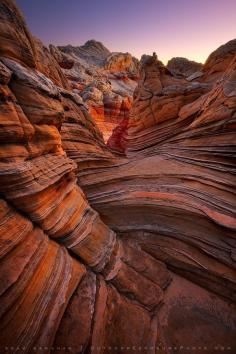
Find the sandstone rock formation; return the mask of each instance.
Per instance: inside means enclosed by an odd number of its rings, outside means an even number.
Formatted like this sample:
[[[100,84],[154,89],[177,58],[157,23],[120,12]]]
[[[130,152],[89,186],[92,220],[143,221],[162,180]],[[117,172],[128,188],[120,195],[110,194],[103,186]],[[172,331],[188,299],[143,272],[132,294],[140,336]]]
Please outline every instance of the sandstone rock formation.
[[[206,93],[212,86],[207,83],[202,83],[195,80],[190,82],[183,78],[176,78],[154,55],[153,57],[145,55],[141,60],[140,80],[137,88],[134,93],[135,103],[129,115],[129,124],[126,124],[128,131],[126,135],[126,129],[120,138],[121,143],[125,148],[126,144],[129,150],[133,149],[138,150],[143,149],[147,146],[155,144],[159,141],[165,141],[170,136],[176,133],[176,119],[181,108]],[[118,126],[108,143],[111,148],[118,150],[112,142],[114,141],[119,128]],[[182,123],[180,121],[180,130]]]
[[[115,130],[108,143],[120,152],[121,146],[129,157],[130,162],[116,170],[115,178],[108,170],[99,174],[79,177],[80,184],[87,193],[91,204],[100,212],[105,222],[124,238],[137,245],[154,257],[166,263],[168,268],[192,282],[191,284],[176,287],[195,293],[195,289],[187,290],[194,283],[221,297],[227,299],[234,304],[235,284],[235,229],[236,225],[235,212],[236,203],[235,190],[235,122],[236,100],[235,90],[236,52],[222,75],[215,83],[206,85],[196,81],[191,83],[172,77],[162,64],[154,58],[145,58],[142,67],[141,81],[135,95],[135,99],[129,121]],[[212,339],[200,339],[201,325],[193,309],[204,313],[209,322],[206,308],[198,308],[199,304],[205,302],[199,293],[191,303],[191,314],[188,314],[190,328],[196,322],[196,332],[189,335],[187,342],[190,347],[194,342],[205,343],[210,353],[214,352],[211,346],[225,340],[219,339],[225,330],[216,336],[218,325],[210,324],[207,332],[212,334]],[[182,339],[168,337],[172,322],[174,328],[184,321],[180,309],[185,307],[184,302],[172,303],[167,302],[161,309],[161,321],[165,319],[166,327],[163,334],[168,344],[181,343],[188,330],[181,330]],[[175,293],[175,276],[167,291]],[[235,350],[235,340],[226,339],[232,344],[231,350]],[[93,186],[99,187],[99,197]],[[102,181],[106,181],[106,186],[102,187]],[[108,194],[108,187],[112,193]],[[196,338],[197,332],[200,337]]]
[[[110,140],[111,147],[124,153],[121,157],[108,150],[96,125],[88,113],[79,95],[69,89],[69,83],[52,55],[29,34],[21,15],[11,0],[0,0],[0,37],[0,223],[0,352],[13,353],[131,353],[188,353],[192,350],[208,353],[222,353],[222,345],[234,354],[236,349],[235,336],[236,325],[235,214],[235,127],[236,93],[235,85],[236,55],[218,82],[199,82],[176,78],[154,57],[143,57],[141,76],[130,118],[124,119]]]
[[[213,82],[222,77],[222,75],[228,67],[232,61],[236,53],[236,39],[234,39],[224,44],[218,48],[212,53],[209,56],[204,65],[203,69],[204,75],[203,80]]]
[[[138,77],[138,60],[133,57],[128,53],[112,53],[101,43],[94,40],[89,40],[81,47],[74,47],[70,45],[63,47],[50,46],[50,51],[59,64],[70,83],[72,90],[80,95],[88,107],[90,114],[95,120],[103,134],[106,142],[113,130],[122,120],[127,118],[132,104],[133,92],[136,86]]]
[[[0,248],[1,252],[0,269],[0,317],[0,351],[9,352],[32,353],[33,351],[58,352],[70,351],[77,353],[94,347],[96,352],[105,352],[110,345],[118,347],[132,345],[155,345],[156,331],[151,331],[153,320],[152,312],[163,299],[163,292],[170,279],[170,275],[163,263],[156,261],[146,254],[140,263],[132,256],[134,252],[130,246],[125,244],[103,222],[96,211],[89,206],[84,194],[76,182],[77,165],[67,157],[65,151],[78,162],[81,171],[116,165],[116,159],[106,148],[99,132],[77,95],[61,87],[55,85],[52,80],[43,74],[43,66],[28,66],[27,59],[14,57],[14,50],[1,51],[1,113],[0,137],[1,141],[0,172]],[[25,25],[18,11],[10,0],[3,0],[0,15],[7,20],[9,13],[24,30]],[[32,42],[33,63],[37,62],[37,43]],[[47,51],[43,63],[50,60],[53,68],[53,59]],[[1,33],[0,43],[7,35],[3,29]],[[143,286],[150,289],[150,294],[146,296]],[[15,46],[13,36],[10,45]],[[146,272],[147,266],[151,270],[150,274]],[[132,324],[138,320],[137,324],[131,328]]]
[[[167,68],[175,75],[178,77],[186,77],[186,78],[197,72],[201,71],[203,64],[192,61],[185,58],[180,57],[177,57],[170,59],[167,64]]]

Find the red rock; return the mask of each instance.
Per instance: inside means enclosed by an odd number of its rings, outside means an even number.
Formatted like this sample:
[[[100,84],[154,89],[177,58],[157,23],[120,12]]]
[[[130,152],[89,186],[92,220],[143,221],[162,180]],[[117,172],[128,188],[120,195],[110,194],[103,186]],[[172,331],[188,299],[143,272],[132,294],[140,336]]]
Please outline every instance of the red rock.
[[[50,49],[52,54],[60,65],[71,84],[72,89],[76,89],[88,106],[89,112],[96,122],[103,135],[106,142],[119,122],[126,118],[131,107],[133,94],[138,78],[138,68],[139,64],[137,59],[133,57],[128,53],[111,53],[99,42],[93,40],[87,42],[84,46],[78,47],[67,46],[65,47],[57,47],[51,46]]]
[[[87,272],[84,277],[75,291],[72,296],[65,312],[63,316],[58,330],[54,342],[54,347],[59,348],[52,351],[54,353],[61,353],[65,352],[65,347],[69,351],[76,353],[83,352],[87,348],[91,332],[92,322],[94,315],[95,297],[97,288],[96,285],[96,276],[92,273]]]
[[[1,325],[0,344],[1,352],[6,347],[25,347],[25,352],[31,352],[34,346],[42,346],[49,347],[53,344],[53,340],[62,316],[70,297],[85,271],[85,268],[71,258],[64,248],[49,240],[45,234],[38,228],[33,226],[32,223],[23,217],[13,209],[5,202],[0,200],[1,234],[4,235],[4,241],[1,236],[1,254],[2,256],[0,264],[1,276],[0,280]]]
[[[215,345],[227,345],[235,350],[236,297],[235,242],[235,117],[236,97],[235,84],[236,60],[235,55],[223,71],[219,81],[213,80],[212,72],[192,81],[177,78],[155,57],[143,57],[139,84],[134,95],[134,105],[128,115],[130,100],[123,98],[125,115],[121,127],[117,128],[109,142],[112,148],[123,152],[122,157],[112,153],[105,145],[101,134],[78,93],[68,89],[57,67],[46,67],[53,62],[50,53],[34,41],[25,39],[27,31],[21,16],[10,1],[3,1],[0,10],[5,26],[0,35],[1,52],[0,75],[0,196],[0,352],[12,350],[5,347],[15,346],[13,350],[31,354],[46,346],[45,352],[72,352],[123,353],[136,352],[189,352],[188,347],[206,346],[209,353],[217,352]],[[86,91],[89,97],[106,97],[107,109],[113,115],[122,108],[120,97],[115,105],[108,84],[101,81]],[[77,50],[87,58],[93,54],[93,61],[104,60],[109,54],[103,46],[92,41]],[[123,84],[123,75],[118,75],[117,81]],[[12,19],[12,29],[8,25],[9,13]],[[10,30],[7,45],[5,28]]]
[[[38,39],[34,38],[34,42],[36,50],[36,65],[38,70],[53,81],[56,85],[66,89],[69,89],[70,87],[69,83],[66,78],[62,71],[60,66],[56,60],[47,47],[44,46],[42,42]]]
[[[110,149],[120,153],[124,153],[126,149],[126,144],[124,140],[124,138],[126,134],[129,122],[128,118],[126,118],[114,129],[112,134],[108,140],[107,144]]]
[[[235,149],[235,81],[236,57],[234,56],[219,80],[212,85],[194,82],[190,86],[188,81],[174,78],[164,66],[154,58],[143,58],[141,80],[135,94],[135,99],[126,129],[121,126],[117,127],[108,143],[113,149],[125,151],[129,158],[126,162],[110,170],[90,171],[86,175],[78,173],[80,184],[85,191],[91,204],[102,216],[104,221],[121,236],[124,244],[129,243],[138,255],[137,247],[146,254],[138,259],[145,259],[147,254],[166,265],[171,272],[172,281],[163,294],[163,305],[158,313],[156,345],[164,352],[166,347],[177,347],[177,351],[187,352],[187,347],[194,347],[200,342],[211,353],[216,345],[227,340],[234,349],[235,288],[236,280],[234,257],[236,223],[235,218],[235,199],[234,194],[235,184],[233,156]],[[119,291],[134,292],[129,286],[129,272],[122,278],[122,264],[108,271],[108,280],[112,274],[117,274],[113,283],[119,285]],[[138,269],[134,254],[129,257],[133,269],[142,275],[142,265]],[[193,335],[189,331],[191,323],[198,328]],[[214,309],[232,305],[231,309],[219,311]],[[230,322],[229,331],[225,332],[225,324]],[[151,271],[149,269],[145,276],[150,277]],[[139,284],[139,280],[135,279],[135,284]],[[205,335],[205,328],[210,335]]]
[[[206,81],[216,81],[224,72],[230,64],[235,56],[236,52],[236,40],[234,39],[222,45],[209,55],[203,67],[204,77],[202,78]]]
[[[122,72],[127,71],[131,73],[133,72],[136,73],[137,71],[138,64],[138,60],[137,60],[128,53],[111,53],[110,55],[106,57],[106,60],[104,65],[105,69],[106,69],[112,72]]]
[[[24,20],[20,12],[16,6],[15,3],[10,0],[1,0],[0,9],[0,32],[1,34],[0,39],[1,43],[0,54],[1,56],[5,56],[9,58],[20,62],[30,67],[36,67],[35,56],[35,51],[33,39],[27,28]]]

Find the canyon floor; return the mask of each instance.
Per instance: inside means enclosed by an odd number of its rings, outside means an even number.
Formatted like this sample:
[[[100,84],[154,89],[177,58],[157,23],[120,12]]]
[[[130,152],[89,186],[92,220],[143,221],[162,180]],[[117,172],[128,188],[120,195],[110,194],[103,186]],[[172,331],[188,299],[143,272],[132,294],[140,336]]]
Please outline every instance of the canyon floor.
[[[150,353],[209,353],[236,353],[236,91],[236,40],[232,40],[214,51],[203,65],[176,58],[166,66],[159,61],[155,53],[151,56],[145,55],[139,63],[128,53],[110,53],[94,40],[81,47],[47,48],[31,35],[20,12],[12,0],[0,0],[0,308],[0,353]],[[106,114],[113,116],[116,126],[106,144],[95,118],[100,116],[106,134]],[[93,58],[95,73],[84,67],[77,55]],[[120,98],[128,83],[131,87],[130,98]],[[102,87],[99,94],[98,83],[104,83],[104,75],[108,75],[107,91]],[[94,50],[101,56],[101,47],[105,57],[98,64]],[[83,83],[77,76],[79,68],[85,75]],[[118,94],[114,92],[115,85],[124,87],[123,82],[126,86]],[[107,113],[110,107],[117,113]]]

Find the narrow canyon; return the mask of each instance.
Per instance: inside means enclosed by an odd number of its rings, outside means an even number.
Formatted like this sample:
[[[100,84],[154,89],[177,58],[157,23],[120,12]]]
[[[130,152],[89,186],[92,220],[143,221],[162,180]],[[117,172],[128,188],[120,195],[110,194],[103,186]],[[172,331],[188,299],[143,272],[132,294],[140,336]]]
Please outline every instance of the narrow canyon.
[[[12,0],[0,0],[0,353],[94,353],[98,354],[117,353],[209,353],[236,352],[236,38],[215,50],[203,65],[180,58],[174,58],[165,66],[155,53],[143,56],[140,62],[128,53],[112,53],[99,42],[91,40],[79,47],[46,47],[30,33],[21,12]]]

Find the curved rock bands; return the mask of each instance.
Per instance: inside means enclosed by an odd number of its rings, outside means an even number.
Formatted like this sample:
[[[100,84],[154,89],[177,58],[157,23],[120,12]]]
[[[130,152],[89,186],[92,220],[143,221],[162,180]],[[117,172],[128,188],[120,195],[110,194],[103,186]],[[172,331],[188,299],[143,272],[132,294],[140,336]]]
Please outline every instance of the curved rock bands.
[[[4,200],[0,200],[0,231],[5,239],[1,238],[0,247],[1,256],[0,263],[0,277],[1,329],[0,342],[2,350],[13,346],[15,351],[31,353],[33,348],[45,347],[52,348],[68,345],[75,352],[87,347],[88,343],[92,346],[102,344],[102,346],[114,345],[114,341],[112,327],[115,331],[126,321],[126,326],[119,335],[116,345],[137,344],[137,334],[141,345],[150,343],[155,344],[156,333],[146,337],[153,319],[148,309],[155,308],[162,298],[162,290],[170,283],[170,275],[163,263],[157,262],[143,253],[143,266],[139,261],[139,256],[133,248],[124,246],[120,243],[119,258],[119,272],[111,270],[116,266],[117,261],[109,266],[104,274],[111,279],[111,285],[106,284],[102,276],[97,277],[69,255],[65,248],[48,239],[45,233],[11,207]],[[133,320],[139,318],[141,323],[130,330],[131,338],[127,337],[127,330]],[[143,284],[151,290],[149,298],[145,296]],[[73,321],[73,331],[69,330]],[[135,278],[136,286],[132,285]],[[116,288],[123,294],[119,295]],[[48,352],[58,351],[49,349]]]
[[[89,57],[100,69],[105,63],[111,71],[138,64],[127,53],[125,63],[120,53],[112,55],[99,43],[91,41],[76,49],[68,47],[60,53],[46,48],[31,36],[20,13],[10,0],[1,0],[0,5],[0,209],[0,352],[31,353],[43,347],[45,353],[61,353],[65,352],[106,354],[110,352],[127,353],[134,347],[133,352],[162,353],[187,352],[187,347],[206,346],[208,354],[217,352],[214,345],[228,345],[235,353],[236,308],[235,301],[236,277],[235,156],[236,60],[233,42],[215,52],[201,69],[201,74],[179,75],[164,66],[156,57],[143,57],[141,63],[140,82],[134,94],[134,103],[130,116],[126,115],[108,143],[113,152],[105,146],[102,136],[78,93],[70,89],[70,84],[57,63],[74,74],[74,63],[67,54],[72,51],[85,61]],[[126,79],[116,74],[114,79],[122,88]],[[111,97],[107,94],[108,107],[112,110]],[[217,66],[217,76],[210,68]]]
[[[85,268],[71,258],[64,248],[60,247],[55,243],[48,240],[47,236],[38,228],[33,226],[28,220],[21,216],[8,206],[7,203],[1,200],[1,234],[5,235],[5,241],[8,245],[4,252],[0,262],[1,272],[1,276],[6,275],[1,280],[1,333],[0,338],[1,348],[8,347],[25,347],[26,352],[30,352],[34,345],[41,345],[50,346],[68,301],[72,293],[85,272]],[[3,239],[1,241],[1,251],[4,246]],[[10,230],[10,233],[6,234],[6,230]],[[22,322],[22,315],[24,315],[24,319]]]
[[[224,68],[218,75],[221,79],[216,82],[210,78],[203,77],[190,80],[175,77],[154,57],[143,58],[140,81],[134,96],[135,101],[128,121],[117,127],[109,141],[109,146],[115,151],[126,153],[128,160],[123,164],[106,170],[101,169],[78,172],[79,183],[85,192],[91,205],[99,212],[104,222],[110,226],[121,237],[123,242],[131,244],[133,249],[140,249],[154,258],[166,264],[168,269],[174,272],[173,279],[164,296],[164,304],[160,311],[162,330],[165,326],[162,321],[166,318],[166,330],[168,334],[172,314],[176,325],[177,312],[174,308],[182,305],[182,300],[176,305],[173,299],[179,291],[179,284],[184,278],[197,285],[208,294],[217,294],[217,298],[226,303],[235,303],[236,274],[235,269],[236,230],[235,163],[235,121],[236,97],[235,86],[236,52],[232,53],[229,49]],[[193,301],[196,307],[206,301],[203,313],[207,313],[208,301],[203,294],[198,298],[197,291]],[[204,335],[205,341],[212,344],[217,337],[216,323],[211,325],[214,333],[212,340]],[[167,343],[180,343],[173,333],[168,339]],[[190,318],[198,323],[197,317],[192,309]],[[190,335],[189,343],[197,342],[195,335]],[[167,339],[164,328],[159,337]],[[187,332],[186,328],[179,336],[183,339]],[[235,340],[230,339],[233,349]],[[174,294],[170,304],[167,300]],[[188,293],[188,284],[183,291]]]
[[[144,270],[139,272],[135,259],[126,260],[127,248],[102,221],[97,212],[90,207],[81,189],[76,184],[77,165],[67,157],[64,149],[68,148],[68,154],[83,162],[80,172],[109,167],[120,163],[106,148],[96,125],[88,114],[79,96],[66,90],[66,85],[59,87],[55,85],[55,78],[46,76],[42,67],[29,64],[25,57],[11,56],[4,50],[0,67],[1,103],[0,111],[1,115],[0,140],[1,144],[0,165],[0,190],[1,198],[0,233],[0,277],[1,329],[0,342],[1,350],[30,353],[36,348],[44,347],[46,352],[58,352],[55,346],[72,346],[74,352],[86,350],[99,342],[106,346],[114,344],[113,329],[119,336],[118,346],[130,343],[136,346],[138,338],[140,345],[151,343],[155,345],[156,331],[147,337],[152,322],[153,312],[163,300],[163,292],[170,281],[169,271],[165,270],[162,282],[157,281],[159,269],[166,269],[164,264],[157,262],[144,252],[141,266]],[[32,57],[37,65],[36,43],[32,42]],[[127,334],[127,330],[138,317],[140,322]],[[151,289],[151,294],[147,299],[142,284]],[[44,59],[50,61],[53,68],[53,60],[46,51]],[[6,7],[16,10],[10,1],[5,1]],[[101,330],[102,336],[97,339],[97,332]],[[100,313],[104,313],[103,323],[100,319]],[[97,279],[95,273],[102,273]],[[25,26],[20,16],[21,26]]]

